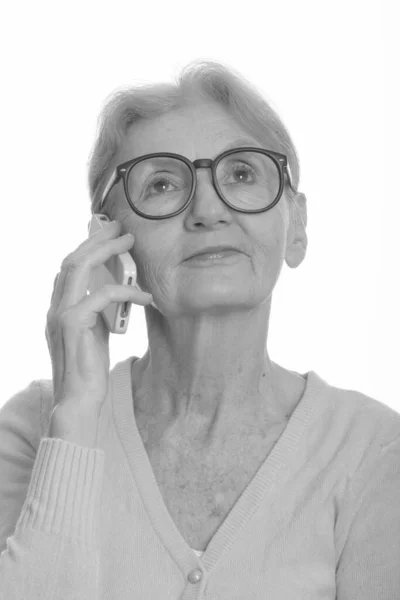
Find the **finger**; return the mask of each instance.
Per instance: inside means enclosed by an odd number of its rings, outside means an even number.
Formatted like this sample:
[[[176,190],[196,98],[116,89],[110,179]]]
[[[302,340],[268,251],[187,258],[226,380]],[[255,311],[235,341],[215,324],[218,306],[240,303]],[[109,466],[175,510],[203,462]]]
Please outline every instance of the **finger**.
[[[61,272],[58,272],[55,277],[53,284],[53,289],[51,299],[52,301],[55,293],[57,283],[60,273]]]
[[[53,312],[57,309],[60,303],[60,300],[62,296],[63,284],[63,277],[62,270],[56,274],[53,284],[53,288],[51,296],[49,311]]]
[[[103,266],[112,257],[126,252],[133,246],[134,240],[131,236],[125,235],[120,237],[106,241],[103,240],[101,244],[94,246],[89,252],[87,248],[85,254],[80,256],[74,253],[70,260],[63,264],[62,273],[63,293],[59,307],[61,310],[75,305],[87,296],[87,291],[92,277],[96,268]]]
[[[51,299],[52,308],[57,309],[63,299],[66,280],[71,274],[71,270],[73,271],[77,269],[63,268],[65,262],[74,257],[74,261],[78,261],[82,258],[87,256],[92,247],[98,246],[99,244],[104,246],[105,240],[114,238],[119,235],[121,224],[119,221],[111,221],[95,234],[86,239],[71,253],[65,258],[61,266],[60,271],[56,276],[53,285],[53,291]],[[85,289],[85,296],[89,292]]]

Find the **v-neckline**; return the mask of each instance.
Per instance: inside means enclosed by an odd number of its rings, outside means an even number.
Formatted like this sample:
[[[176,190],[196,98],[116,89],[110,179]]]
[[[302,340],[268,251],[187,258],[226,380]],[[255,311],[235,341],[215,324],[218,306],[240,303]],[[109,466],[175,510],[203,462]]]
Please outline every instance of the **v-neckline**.
[[[279,473],[297,453],[302,438],[307,430],[318,404],[316,400],[323,382],[313,370],[302,375],[306,377],[306,385],[303,394],[276,443],[260,467],[210,541],[202,556],[197,557],[176,526],[165,504],[156,480],[153,469],[135,420],[132,392],[131,366],[136,357],[130,357],[114,367],[111,373],[111,384],[110,389],[116,426],[141,498],[151,522],[161,541],[181,568],[189,568],[191,555],[195,562],[200,560],[209,567],[216,563],[220,557],[235,541],[240,531],[251,518],[268,492],[273,493],[273,486],[277,486]]]

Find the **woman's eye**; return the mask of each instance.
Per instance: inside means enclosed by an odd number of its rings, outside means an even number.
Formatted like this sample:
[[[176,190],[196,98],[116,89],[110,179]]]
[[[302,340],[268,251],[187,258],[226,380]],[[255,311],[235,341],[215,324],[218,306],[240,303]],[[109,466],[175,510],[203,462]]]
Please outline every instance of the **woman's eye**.
[[[168,188],[169,185],[171,185],[169,181],[168,180],[164,178],[161,178],[155,181],[150,184],[150,188],[152,187],[157,190],[156,191],[163,192],[168,191],[164,188]],[[159,186],[158,190],[157,187],[157,186]]]
[[[244,169],[237,169],[235,173],[242,183],[244,178],[245,181],[247,181],[251,174],[250,172]]]
[[[246,165],[238,165],[235,167],[233,167],[231,174],[238,183],[248,183],[249,181],[253,181],[254,177],[254,170],[250,166]]]
[[[156,195],[166,193],[176,188],[172,187],[174,188],[169,187],[173,185],[169,178],[165,177],[157,177],[151,181],[147,182],[144,189],[146,194],[152,194]]]

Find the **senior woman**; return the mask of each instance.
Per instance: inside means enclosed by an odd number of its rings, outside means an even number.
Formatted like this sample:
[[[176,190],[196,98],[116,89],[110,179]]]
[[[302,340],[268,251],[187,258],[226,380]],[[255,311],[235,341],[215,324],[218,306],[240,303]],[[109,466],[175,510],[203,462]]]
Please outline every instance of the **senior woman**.
[[[284,262],[291,268],[299,267],[306,255],[306,197],[298,191],[299,163],[293,143],[279,116],[243,77],[220,64],[195,62],[184,69],[175,85],[159,84],[120,90],[106,104],[88,169],[93,212],[102,212],[119,224],[102,242],[130,231],[135,239],[127,247],[136,263],[140,289],[151,294],[152,302],[144,303],[149,346],[143,357],[129,357],[111,369],[109,390],[98,419],[96,447],[47,433],[54,391],[52,380],[36,380],[8,401],[0,411],[0,598],[127,599],[300,599],[379,600],[400,598],[400,415],[385,405],[361,393],[332,386],[312,371],[301,375],[272,361],[266,348],[272,296]]]

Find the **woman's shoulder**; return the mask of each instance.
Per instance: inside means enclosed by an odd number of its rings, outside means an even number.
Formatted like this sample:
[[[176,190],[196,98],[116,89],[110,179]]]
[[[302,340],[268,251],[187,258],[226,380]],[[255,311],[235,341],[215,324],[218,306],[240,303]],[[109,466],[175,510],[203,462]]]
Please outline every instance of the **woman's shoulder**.
[[[31,381],[24,387],[16,392],[10,397],[6,401],[0,408],[0,439],[12,434],[24,436],[37,449],[41,439],[47,429],[53,404],[53,381],[50,379],[37,379]]]
[[[370,446],[382,448],[396,440],[400,440],[400,413],[380,399],[375,398],[359,390],[338,385],[328,381],[316,373],[312,371],[312,379],[319,394],[318,402],[322,403],[324,419],[327,425],[331,427],[333,423],[340,423],[349,439],[366,440]]]

